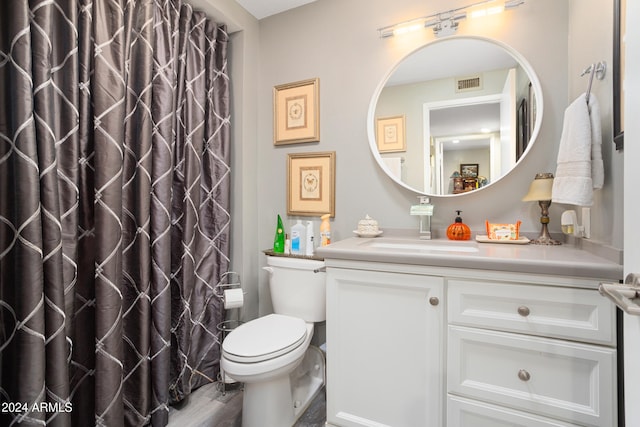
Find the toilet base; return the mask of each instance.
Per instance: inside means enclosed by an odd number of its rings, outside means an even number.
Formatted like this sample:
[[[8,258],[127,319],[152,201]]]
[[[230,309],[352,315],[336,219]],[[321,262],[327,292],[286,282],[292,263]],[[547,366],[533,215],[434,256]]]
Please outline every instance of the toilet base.
[[[244,387],[242,427],[276,427],[291,426],[308,407],[312,400],[325,383],[325,361],[323,352],[316,347],[310,346],[305,353],[302,361],[291,374],[278,378],[274,378],[266,382],[245,383]]]
[[[286,376],[273,379],[267,382],[245,383],[243,400],[242,421],[242,427],[276,427],[291,426],[294,422],[294,412],[291,397],[290,376]]]
[[[325,384],[326,377],[325,368],[325,355],[318,347],[310,346],[307,351],[303,360],[299,366],[294,370],[290,376],[293,389],[294,421],[298,419],[300,415],[306,411],[313,399]]]

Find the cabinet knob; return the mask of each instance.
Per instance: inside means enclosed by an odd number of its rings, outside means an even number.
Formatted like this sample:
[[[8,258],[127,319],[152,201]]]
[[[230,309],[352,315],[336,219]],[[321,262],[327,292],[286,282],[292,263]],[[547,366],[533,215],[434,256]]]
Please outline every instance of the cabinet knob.
[[[523,369],[521,369],[520,371],[519,369],[518,375],[519,379],[526,382],[530,380],[531,376],[529,372]]]
[[[437,306],[439,303],[439,299],[436,297],[433,297],[429,298],[429,303],[433,306]]]
[[[520,306],[517,311],[521,316],[526,317],[530,314],[530,309],[526,306]]]

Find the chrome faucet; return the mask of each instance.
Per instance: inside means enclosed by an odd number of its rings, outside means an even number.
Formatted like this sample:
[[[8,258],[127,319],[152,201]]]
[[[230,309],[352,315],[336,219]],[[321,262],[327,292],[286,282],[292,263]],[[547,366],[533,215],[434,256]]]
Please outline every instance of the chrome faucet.
[[[432,238],[431,225],[431,217],[433,216],[433,212],[434,206],[430,202],[429,197],[425,196],[418,196],[419,201],[419,205],[412,205],[410,211],[410,215],[420,217],[419,226],[419,235],[420,239],[430,240]]]

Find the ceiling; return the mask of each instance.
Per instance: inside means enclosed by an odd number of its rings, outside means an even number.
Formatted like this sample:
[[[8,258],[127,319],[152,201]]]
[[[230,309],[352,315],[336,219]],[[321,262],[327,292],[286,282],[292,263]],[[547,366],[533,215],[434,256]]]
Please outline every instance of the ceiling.
[[[307,4],[317,0],[234,0],[250,13],[259,20],[275,14]]]

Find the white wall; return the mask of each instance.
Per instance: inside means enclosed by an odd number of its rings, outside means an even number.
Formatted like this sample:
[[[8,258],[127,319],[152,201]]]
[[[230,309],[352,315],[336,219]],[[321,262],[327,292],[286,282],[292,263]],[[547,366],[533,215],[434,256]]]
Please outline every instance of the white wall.
[[[599,102],[602,119],[603,147],[603,156],[605,164],[605,178],[604,189],[594,192],[594,205],[591,211],[593,238],[610,244],[621,249],[623,245],[623,151],[616,151],[612,138],[613,132],[612,126],[613,104],[612,96],[613,78],[612,68],[613,58],[613,0],[569,0],[569,102],[587,90],[588,76],[579,77],[583,70],[592,63],[604,60],[609,65],[604,80],[593,80],[592,92]]]
[[[232,265],[242,275],[243,285],[248,292],[244,315],[248,319],[257,315],[258,280],[261,292],[260,312],[270,311],[265,275],[257,268],[265,262],[260,250],[271,247],[276,216],[279,212],[287,221],[285,192],[286,154],[292,152],[337,151],[336,219],[332,222],[335,239],[348,238],[358,219],[368,213],[380,220],[383,227],[417,228],[417,222],[407,214],[415,195],[397,186],[378,169],[368,147],[366,121],[370,98],[378,83],[403,55],[434,37],[428,32],[401,39],[379,40],[376,28],[411,18],[463,5],[469,1],[377,0],[323,0],[258,22],[233,2],[226,0],[191,0],[194,4],[229,25],[235,33],[232,38],[233,148],[233,168]],[[462,22],[458,33],[493,37],[509,44],[527,58],[541,80],[545,104],[542,130],[533,150],[518,169],[496,185],[463,198],[435,198],[435,227],[445,227],[452,220],[454,208],[466,211],[465,221],[477,230],[485,219],[504,222],[522,219],[524,231],[537,231],[539,210],[534,204],[519,201],[536,172],[554,171],[563,112],[569,102],[586,89],[586,79],[578,75],[589,64],[603,59],[612,64],[612,0],[531,0],[508,15],[509,22]],[[593,91],[600,101],[604,138],[603,145],[606,174],[605,189],[596,192],[592,214],[594,238],[620,248],[626,238],[625,273],[637,267],[638,215],[625,219],[629,234],[623,239],[623,154],[616,151],[611,140],[612,80],[609,72],[604,81],[595,81]],[[272,86],[305,78],[321,77],[321,143],[274,147],[272,143]],[[640,397],[640,387],[634,385],[640,372],[629,363],[626,368],[627,425],[640,425],[640,411],[635,403]],[[640,322],[626,317],[625,332],[632,335],[627,344],[626,360],[636,360],[640,354],[637,338]],[[636,165],[640,155],[637,145],[640,123],[628,120],[626,153]],[[637,77],[627,85],[628,99],[640,96],[637,76],[640,72],[639,57],[628,56],[627,74]],[[630,51],[637,52],[640,44],[639,27],[628,26],[627,43]],[[627,209],[637,215],[638,199],[632,188],[627,188]],[[553,205],[551,231],[559,231],[559,213],[566,207]],[[628,0],[629,17],[640,14],[640,1]],[[637,117],[637,106],[627,101],[627,117]],[[636,182],[633,172],[628,171],[627,182]]]
[[[336,216],[332,221],[333,239],[350,238],[358,220],[368,214],[379,220],[382,228],[418,228],[417,219],[408,215],[410,205],[416,202],[416,194],[398,186],[380,170],[369,150],[366,123],[371,97],[380,82],[401,57],[435,38],[429,30],[401,38],[379,39],[376,29],[386,25],[468,4],[462,0],[395,0],[321,0],[257,22],[233,2],[222,0],[193,0],[222,11],[233,20],[240,32],[234,35],[232,50],[232,87],[235,105],[232,120],[234,144],[234,209],[232,230],[233,264],[249,293],[244,316],[250,318],[258,314],[256,286],[260,291],[260,313],[271,310],[266,284],[267,276],[258,268],[265,263],[261,251],[272,246],[276,215],[280,214],[289,226],[298,218],[286,216],[286,161],[288,153],[337,151]],[[443,230],[454,218],[456,208],[465,211],[465,220],[473,230],[481,230],[485,219],[497,222],[523,221],[522,231],[539,232],[539,209],[536,203],[520,202],[536,172],[554,172],[564,109],[587,85],[578,73],[590,63],[602,59],[611,62],[612,0],[534,0],[498,17],[461,21],[458,34],[490,37],[508,44],[526,58],[541,80],[544,100],[544,118],[537,142],[515,171],[489,188],[460,197],[434,197],[435,211],[433,227]],[[321,142],[274,147],[273,142],[273,85],[320,77]],[[594,83],[594,92],[599,98],[603,115],[606,187],[596,194],[596,204],[592,209],[594,239],[622,247],[622,160],[611,144],[611,82],[609,73],[605,81]],[[551,232],[559,231],[559,216],[566,206],[551,206]]]
[[[377,219],[383,228],[418,228],[417,218],[409,216],[409,207],[417,200],[415,194],[398,186],[380,170],[370,152],[366,124],[371,97],[378,85],[399,59],[419,46],[435,38],[429,30],[401,38],[379,39],[376,29],[386,25],[468,4],[468,1],[435,0],[427,3],[422,0],[321,0],[314,3],[260,21],[260,49],[258,163],[259,249],[271,247],[276,216],[279,212],[286,219],[286,159],[289,152],[337,151],[336,216],[332,223],[333,239],[350,238],[358,220],[368,214]],[[435,211],[433,226],[442,230],[454,220],[456,208],[465,212],[465,220],[473,230],[481,230],[486,219],[497,222],[523,221],[522,231],[540,231],[538,204],[520,202],[537,172],[555,171],[555,162],[563,112],[568,101],[568,32],[567,1],[537,0],[528,2],[511,12],[482,21],[462,21],[458,33],[495,38],[509,45],[526,57],[542,82],[544,104],[544,118],[538,140],[519,168],[489,188],[460,197],[434,197]],[[321,142],[274,147],[272,140],[272,89],[274,85],[306,79],[320,77]],[[267,276],[261,275],[261,311],[269,310],[265,282]],[[559,230],[559,211],[553,205],[551,230]]]

